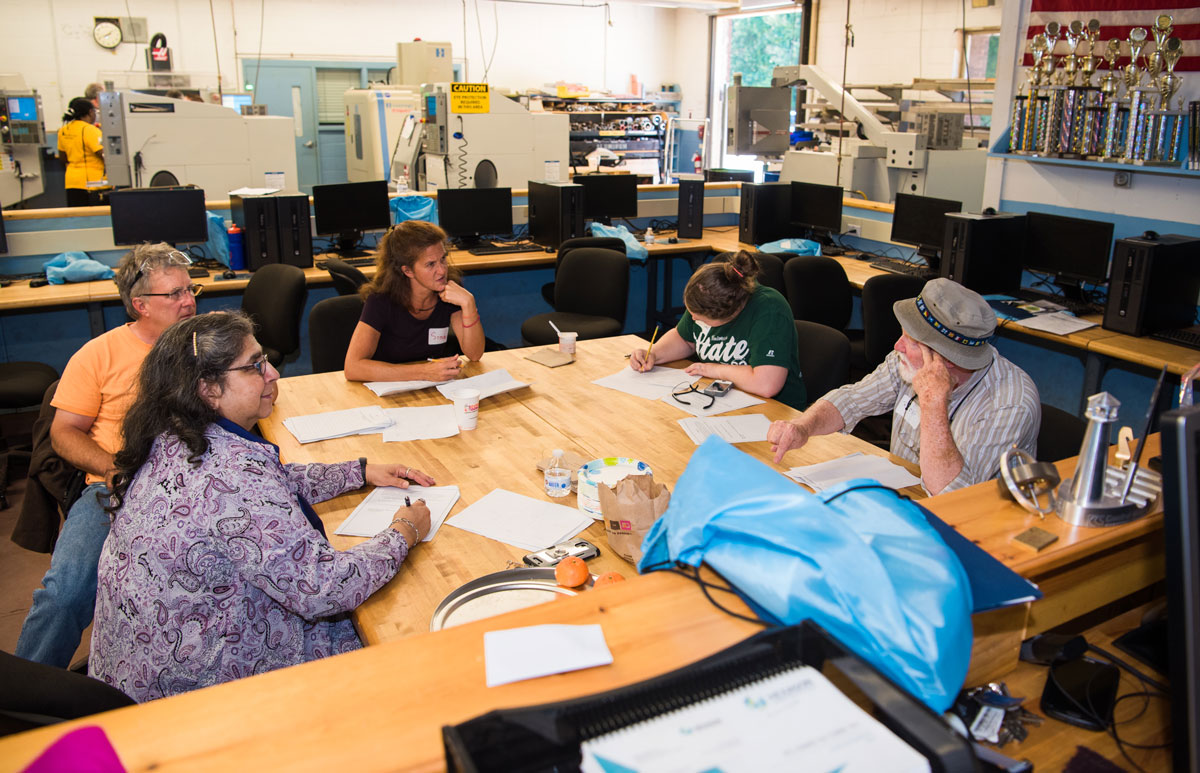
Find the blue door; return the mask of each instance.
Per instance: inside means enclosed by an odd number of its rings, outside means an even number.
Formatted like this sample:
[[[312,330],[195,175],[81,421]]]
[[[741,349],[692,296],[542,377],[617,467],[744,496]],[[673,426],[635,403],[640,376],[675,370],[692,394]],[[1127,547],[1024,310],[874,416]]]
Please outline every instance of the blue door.
[[[252,82],[257,78],[257,102],[267,105],[268,115],[292,116],[294,121],[294,137],[300,192],[311,193],[312,185],[320,183],[315,78],[313,67],[308,63],[282,62],[263,60],[259,66],[252,60],[244,60],[243,71],[246,80]]]

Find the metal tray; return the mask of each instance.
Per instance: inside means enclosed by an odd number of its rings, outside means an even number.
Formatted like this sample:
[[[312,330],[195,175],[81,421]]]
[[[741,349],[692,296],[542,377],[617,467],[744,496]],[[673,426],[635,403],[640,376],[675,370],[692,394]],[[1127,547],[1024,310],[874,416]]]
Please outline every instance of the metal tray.
[[[509,569],[480,577],[457,588],[443,599],[433,613],[430,624],[430,631],[436,631],[547,602],[557,597],[578,595],[578,590],[557,585],[554,567]],[[584,587],[590,586],[595,579],[592,575]]]

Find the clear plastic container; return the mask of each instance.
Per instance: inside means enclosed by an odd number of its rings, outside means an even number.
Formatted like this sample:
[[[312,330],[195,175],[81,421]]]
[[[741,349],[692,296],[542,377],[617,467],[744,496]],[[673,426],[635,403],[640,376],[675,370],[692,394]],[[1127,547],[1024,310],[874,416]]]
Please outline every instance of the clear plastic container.
[[[545,488],[547,495],[553,498],[559,498],[567,496],[571,490],[571,472],[563,460],[563,450],[555,449],[552,453],[552,457],[545,470],[544,476]]]

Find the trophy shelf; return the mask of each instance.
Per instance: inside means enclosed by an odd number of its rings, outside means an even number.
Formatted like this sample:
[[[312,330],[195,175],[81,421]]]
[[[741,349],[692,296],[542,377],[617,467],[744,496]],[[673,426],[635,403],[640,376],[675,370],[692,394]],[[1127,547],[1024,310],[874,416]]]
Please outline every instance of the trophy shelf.
[[[1015,154],[997,149],[1009,147],[1009,131],[1006,130],[988,153],[989,157],[1028,163],[1085,168],[1114,172],[1123,171],[1175,177],[1200,178],[1200,170],[1188,170],[1182,166],[1172,165],[1159,165],[1131,162],[1106,162],[1077,159],[1055,158],[1032,155]]]

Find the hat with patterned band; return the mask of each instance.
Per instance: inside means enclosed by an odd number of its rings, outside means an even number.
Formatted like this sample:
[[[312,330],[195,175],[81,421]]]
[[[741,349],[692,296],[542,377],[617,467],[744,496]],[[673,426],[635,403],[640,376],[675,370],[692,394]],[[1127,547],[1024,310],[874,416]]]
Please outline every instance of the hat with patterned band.
[[[991,361],[994,349],[989,342],[996,329],[996,315],[980,295],[947,278],[937,278],[928,282],[918,297],[897,301],[893,307],[897,319],[909,337],[928,346],[951,362],[967,370],[974,370],[984,367]]]

